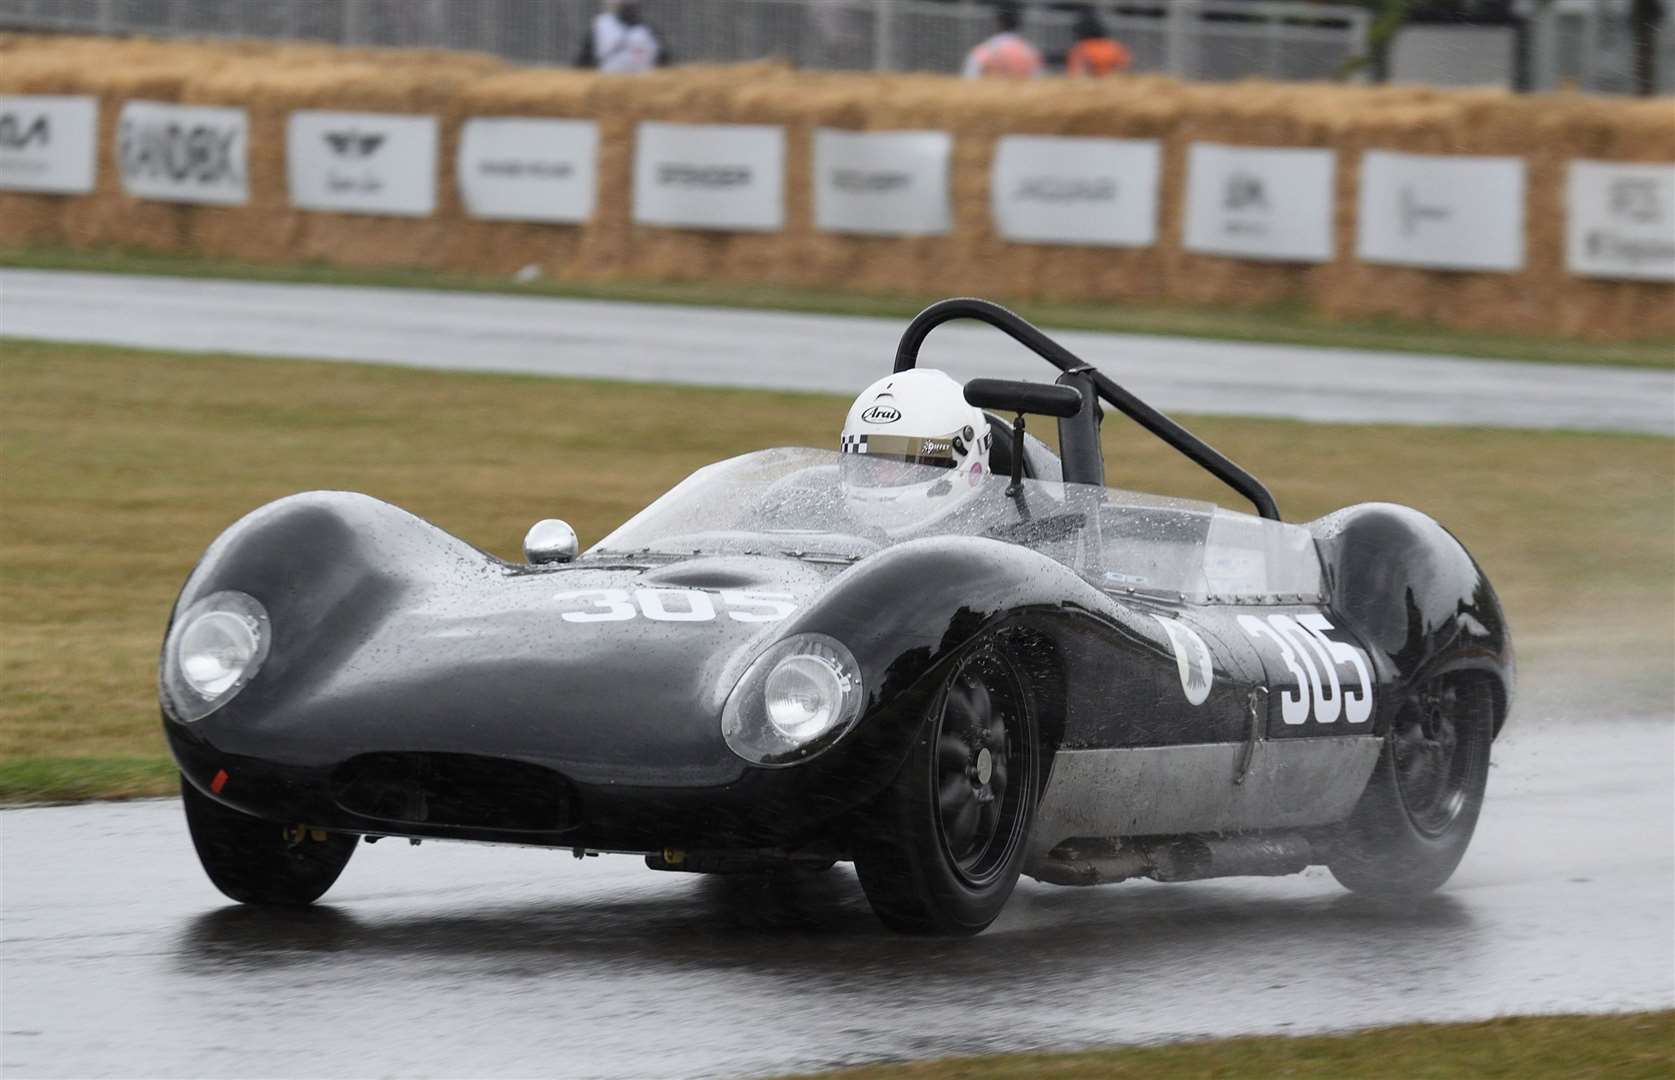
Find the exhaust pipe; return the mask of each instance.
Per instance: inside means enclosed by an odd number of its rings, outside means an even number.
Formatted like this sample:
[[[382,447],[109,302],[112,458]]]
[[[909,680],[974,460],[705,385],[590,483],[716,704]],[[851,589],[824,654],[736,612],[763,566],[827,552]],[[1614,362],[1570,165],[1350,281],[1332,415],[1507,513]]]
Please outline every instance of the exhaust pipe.
[[[1234,876],[1280,876],[1300,872],[1311,864],[1313,853],[1309,841],[1300,833],[1199,835],[1166,838],[1074,839],[1057,846],[1027,872],[1036,880],[1058,885],[1079,886],[1106,884],[1137,878],[1148,878],[1162,882],[1181,882]]]

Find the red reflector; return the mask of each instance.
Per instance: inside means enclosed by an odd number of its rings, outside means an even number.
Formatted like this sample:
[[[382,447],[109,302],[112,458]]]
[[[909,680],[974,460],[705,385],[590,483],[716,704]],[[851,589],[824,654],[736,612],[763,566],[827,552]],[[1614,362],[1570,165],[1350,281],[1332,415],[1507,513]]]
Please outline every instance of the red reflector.
[[[228,773],[223,769],[218,771],[212,780],[210,787],[212,793],[219,794],[222,790],[229,778]]]

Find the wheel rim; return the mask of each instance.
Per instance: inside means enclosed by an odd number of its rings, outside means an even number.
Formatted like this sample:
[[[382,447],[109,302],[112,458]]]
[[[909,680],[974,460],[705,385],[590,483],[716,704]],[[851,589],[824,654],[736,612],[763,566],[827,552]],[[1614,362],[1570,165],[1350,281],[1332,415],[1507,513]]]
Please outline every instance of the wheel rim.
[[[1423,687],[1416,701],[1401,713],[1392,732],[1392,751],[1398,790],[1405,808],[1415,828],[1429,837],[1445,833],[1464,811],[1483,748],[1472,695],[1453,682],[1437,681]]]
[[[967,885],[979,887],[1001,876],[1021,838],[1025,815],[1021,812],[1030,780],[1031,748],[1028,736],[1026,707],[1021,678],[1001,655],[985,652],[967,661],[949,681],[941,706],[935,734],[935,815],[943,855],[952,869]]]

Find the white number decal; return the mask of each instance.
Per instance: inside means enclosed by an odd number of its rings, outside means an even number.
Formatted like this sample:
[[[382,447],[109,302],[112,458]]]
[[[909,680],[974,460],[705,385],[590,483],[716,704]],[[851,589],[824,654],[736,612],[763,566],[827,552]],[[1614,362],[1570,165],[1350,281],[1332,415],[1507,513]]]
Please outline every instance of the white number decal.
[[[748,623],[760,623],[777,622],[789,616],[796,608],[791,594],[740,590],[726,590],[721,593],[721,598],[728,608],[729,617],[736,621]]]
[[[1316,638],[1308,633],[1289,615],[1273,615],[1269,621],[1273,627],[1288,638],[1308,660],[1311,675],[1314,718],[1319,723],[1336,723],[1342,706],[1340,681],[1332,659]]]
[[[1320,724],[1336,723],[1341,713],[1349,724],[1367,723],[1372,713],[1372,677],[1364,655],[1356,646],[1328,638],[1323,631],[1335,629],[1322,614],[1311,613],[1294,617],[1283,614],[1270,615],[1266,620],[1250,615],[1239,615],[1238,624],[1252,638],[1265,638],[1278,646],[1280,661],[1295,681],[1295,687],[1281,690],[1281,718],[1286,725],[1302,725],[1312,718]],[[1355,670],[1354,685],[1340,681],[1338,666],[1347,664]]]
[[[558,593],[555,598],[562,603],[587,599],[590,607],[599,610],[575,610],[562,612],[563,621],[582,623],[624,621],[635,617],[635,608],[629,601],[629,592],[619,589],[596,589]]]
[[[656,621],[681,622],[710,621],[715,618],[716,612],[708,594],[700,591],[679,589],[636,590],[635,597],[643,614],[649,619]],[[684,610],[671,610],[666,602],[672,596]]]
[[[1296,683],[1296,689],[1284,691],[1281,696],[1282,718],[1286,725],[1300,725],[1306,722],[1310,711],[1309,690],[1312,680],[1309,673],[1298,666],[1296,656],[1288,639],[1281,633],[1254,615],[1240,615],[1238,621],[1247,634],[1253,637],[1266,637],[1279,647],[1281,661],[1291,673]]]
[[[1344,698],[1347,723],[1352,724],[1365,723],[1372,715],[1371,676],[1365,660],[1359,650],[1349,644],[1328,639],[1322,631],[1333,629],[1331,625],[1320,613],[1298,616],[1297,622],[1315,639],[1326,648],[1334,663],[1347,663],[1355,668],[1358,692],[1346,694]]]
[[[627,621],[639,616],[659,622],[710,622],[719,617],[710,593],[699,589],[671,588],[648,589],[596,589],[559,592],[552,599],[570,609],[560,612],[565,622],[582,623]],[[730,620],[745,623],[768,623],[781,621],[795,611],[796,605],[791,594],[742,590],[723,590],[718,594]]]

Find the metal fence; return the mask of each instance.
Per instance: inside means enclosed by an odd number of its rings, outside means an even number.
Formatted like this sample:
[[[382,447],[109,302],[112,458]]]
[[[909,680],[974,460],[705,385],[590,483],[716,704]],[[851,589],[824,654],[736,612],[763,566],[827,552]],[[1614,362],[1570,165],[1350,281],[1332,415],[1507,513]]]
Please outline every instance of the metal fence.
[[[589,21],[601,6],[599,0],[0,0],[0,27],[96,33],[304,39],[347,45],[443,47],[487,51],[523,63],[565,64],[577,57]],[[956,72],[970,47],[992,32],[992,7],[969,0],[642,0],[642,8],[679,61],[724,62],[777,56],[806,68]],[[1096,4],[1113,34],[1132,51],[1136,71],[1166,71],[1186,78],[1224,80],[1255,76],[1291,79],[1331,78],[1365,51],[1369,17],[1362,8],[1318,3],[1245,0],[1108,0]],[[1039,2],[1026,7],[1023,31],[1051,55],[1071,45],[1074,14]]]
[[[1531,82],[1535,89],[1573,88],[1602,93],[1625,94],[1633,92],[1632,57],[1634,39],[1630,0],[1555,0],[1551,4],[1529,3],[1532,37]],[[1675,93],[1675,31],[1667,21],[1660,30],[1656,53],[1660,92]]]

